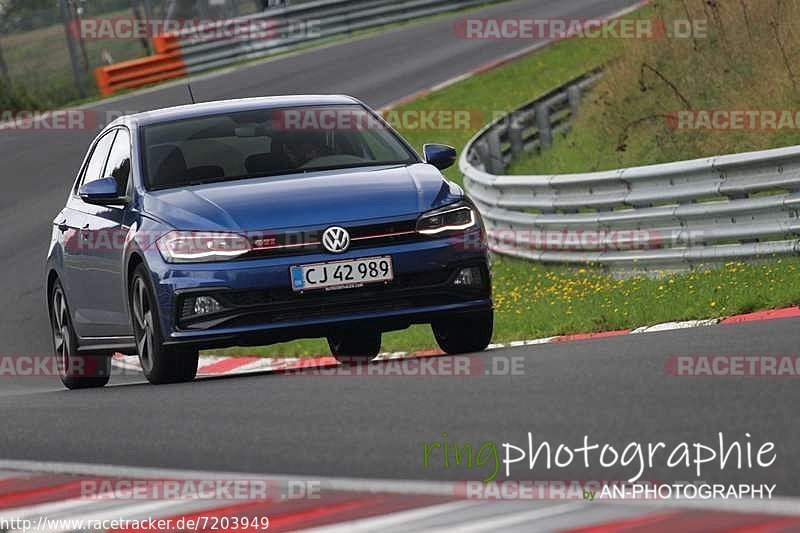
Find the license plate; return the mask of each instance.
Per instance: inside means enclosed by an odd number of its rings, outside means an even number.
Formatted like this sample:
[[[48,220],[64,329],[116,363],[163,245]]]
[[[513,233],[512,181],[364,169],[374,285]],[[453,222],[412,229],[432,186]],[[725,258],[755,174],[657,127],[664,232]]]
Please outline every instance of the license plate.
[[[370,258],[290,267],[293,291],[302,291],[324,289],[328,290],[353,288],[372,283],[388,282],[393,280],[393,268],[391,256]]]

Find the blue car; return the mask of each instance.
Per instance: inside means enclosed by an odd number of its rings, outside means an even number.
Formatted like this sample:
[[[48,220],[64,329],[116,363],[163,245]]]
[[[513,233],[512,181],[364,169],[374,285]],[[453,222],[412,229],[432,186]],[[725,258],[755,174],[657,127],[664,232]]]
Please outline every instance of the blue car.
[[[431,324],[440,348],[451,354],[481,351],[490,343],[493,326],[490,270],[481,217],[462,189],[440,173],[456,161],[453,147],[425,144],[422,158],[379,115],[358,100],[344,96],[295,96],[247,99],[189,105],[123,117],[109,125],[91,144],[65,205],[54,220],[46,267],[48,305],[55,350],[62,363],[62,380],[68,388],[98,387],[108,383],[112,353],[138,355],[146,378],[154,384],[190,381],[196,376],[199,350],[237,346],[256,346],[302,338],[327,338],[333,356],[350,363],[367,361],[379,354],[382,332],[405,329],[414,324]]]

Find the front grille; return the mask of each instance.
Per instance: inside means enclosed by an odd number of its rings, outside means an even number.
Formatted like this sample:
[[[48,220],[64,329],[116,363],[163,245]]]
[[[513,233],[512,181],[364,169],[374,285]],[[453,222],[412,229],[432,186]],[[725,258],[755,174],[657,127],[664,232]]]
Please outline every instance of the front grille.
[[[368,294],[380,294],[417,287],[428,287],[446,283],[453,274],[449,271],[435,271],[411,275],[399,276],[387,284],[378,284],[366,285],[357,289],[349,289],[337,291],[311,291],[304,294],[300,294],[288,288],[284,289],[270,289],[246,291],[234,291],[226,292],[215,295],[226,308],[239,308],[275,304],[291,306],[316,300],[323,300],[327,302],[348,300],[352,298],[351,293],[357,290],[360,298],[364,297]]]
[[[440,305],[453,302],[453,297],[446,294],[420,294],[415,295],[370,297],[366,296],[357,301],[337,302],[332,301],[311,303],[301,306],[278,306],[272,311],[261,311],[237,317],[225,323],[225,327],[231,327],[283,322],[315,318],[323,318],[355,313],[389,311],[409,308]]]
[[[256,232],[250,235],[250,242],[254,249],[250,253],[243,255],[239,259],[250,259],[260,257],[291,256],[321,253],[325,252],[321,242],[321,235],[328,226],[307,230],[277,233],[263,232]],[[416,233],[416,219],[385,223],[356,226],[342,226],[350,233],[351,241],[350,249],[358,249],[399,244],[417,241],[425,237]]]

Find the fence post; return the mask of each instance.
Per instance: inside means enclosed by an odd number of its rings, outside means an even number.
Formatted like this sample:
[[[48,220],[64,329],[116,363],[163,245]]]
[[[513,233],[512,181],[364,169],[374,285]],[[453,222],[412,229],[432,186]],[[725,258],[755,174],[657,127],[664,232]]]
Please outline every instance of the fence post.
[[[537,127],[539,134],[540,145],[541,149],[547,149],[552,146],[553,140],[552,127],[550,117],[550,110],[548,105],[542,104],[538,104],[536,107],[536,115]]]
[[[508,128],[509,138],[511,145],[512,157],[518,157],[524,152],[524,142],[523,138],[524,122],[523,117],[521,112],[517,111],[512,113],[509,115]]]
[[[131,8],[134,18],[138,20],[150,20],[149,12],[149,8],[145,0],[131,0]],[[150,41],[147,37],[141,37],[140,42],[146,54],[151,56],[152,52]]]
[[[153,13],[153,9],[150,0],[140,0],[141,4],[141,8],[142,7],[144,11],[144,15],[147,20],[151,20],[154,16]]]
[[[505,169],[501,147],[499,130],[495,129],[492,129],[487,136],[489,167],[488,172],[492,174],[501,174]]]
[[[79,52],[80,65],[86,75],[88,75],[90,70],[90,63],[83,36],[79,31],[78,34],[73,36],[74,41]],[[70,15],[69,17],[71,21],[79,21],[81,20],[83,8],[79,4],[81,0],[67,0],[67,3]]]
[[[580,86],[575,84],[567,88],[567,92],[569,103],[573,117],[573,118],[578,115],[581,102],[582,92]]]
[[[479,159],[483,165],[486,172],[491,172],[490,168],[491,166],[491,157],[489,151],[488,144],[484,141],[480,141],[475,144],[475,149],[477,153]]]

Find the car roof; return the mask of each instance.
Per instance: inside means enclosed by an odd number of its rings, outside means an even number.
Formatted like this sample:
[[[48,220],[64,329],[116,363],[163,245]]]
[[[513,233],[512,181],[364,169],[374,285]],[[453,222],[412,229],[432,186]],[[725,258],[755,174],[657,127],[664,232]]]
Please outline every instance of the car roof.
[[[288,107],[330,105],[360,104],[361,102],[355,98],[344,95],[294,95],[290,96],[276,96],[213,101],[159,109],[125,116],[120,118],[116,123],[123,123],[133,126],[143,126],[211,115],[265,109]]]

